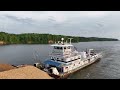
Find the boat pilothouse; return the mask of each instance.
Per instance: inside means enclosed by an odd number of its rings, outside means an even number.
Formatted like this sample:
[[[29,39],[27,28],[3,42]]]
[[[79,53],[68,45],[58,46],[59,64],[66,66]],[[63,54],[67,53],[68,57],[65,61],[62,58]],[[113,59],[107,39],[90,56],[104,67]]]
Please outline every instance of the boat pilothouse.
[[[51,58],[52,60],[66,63],[73,61],[72,60],[80,58],[80,55],[78,53],[80,52],[76,51],[76,50],[73,45],[61,42],[61,43],[53,45],[50,45],[54,47],[53,50],[53,51],[50,56],[51,56]]]
[[[98,54],[93,51],[95,50],[91,49],[87,50],[88,51],[78,52],[76,48],[77,47],[74,47],[71,43],[72,38],[68,38],[70,39],[70,43],[64,42],[64,38],[62,38],[60,43],[60,41],[57,42],[59,43],[56,43],[50,46],[54,47],[53,48],[51,55],[50,53],[50,58],[44,62],[44,71],[46,71],[52,76],[56,76],[60,77],[60,78],[70,74],[71,73],[72,73],[90,64],[91,64],[96,61],[100,58],[101,58],[101,54],[99,52]]]

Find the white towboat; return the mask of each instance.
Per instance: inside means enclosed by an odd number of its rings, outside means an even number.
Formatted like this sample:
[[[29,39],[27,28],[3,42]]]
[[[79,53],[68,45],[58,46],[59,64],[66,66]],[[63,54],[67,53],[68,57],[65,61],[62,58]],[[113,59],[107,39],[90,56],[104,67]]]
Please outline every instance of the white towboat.
[[[56,44],[51,45],[53,48],[53,50],[51,54],[50,53],[50,58],[44,62],[43,66],[44,66],[43,70],[47,72],[49,75],[54,77],[55,78],[64,78],[68,76],[70,74],[83,68],[84,67],[85,67],[101,59],[102,56],[101,53],[95,53],[93,49],[88,49],[87,51],[79,52],[77,50],[71,43],[71,37],[70,39],[70,43],[64,42],[64,38],[60,39],[62,40],[60,43],[60,41]]]

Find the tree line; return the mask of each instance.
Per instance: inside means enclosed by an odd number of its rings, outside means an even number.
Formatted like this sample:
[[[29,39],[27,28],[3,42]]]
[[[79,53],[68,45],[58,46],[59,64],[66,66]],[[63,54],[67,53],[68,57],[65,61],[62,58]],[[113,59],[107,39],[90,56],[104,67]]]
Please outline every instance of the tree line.
[[[47,34],[30,33],[17,34],[13,34],[2,32],[0,32],[0,41],[4,42],[6,44],[44,44],[53,43],[57,41],[60,41],[62,37],[63,38],[66,40],[68,40],[68,38],[73,38],[72,41],[74,43],[81,42],[96,41],[118,41],[118,39],[110,38],[105,38],[91,37],[84,37],[70,36],[59,35]]]

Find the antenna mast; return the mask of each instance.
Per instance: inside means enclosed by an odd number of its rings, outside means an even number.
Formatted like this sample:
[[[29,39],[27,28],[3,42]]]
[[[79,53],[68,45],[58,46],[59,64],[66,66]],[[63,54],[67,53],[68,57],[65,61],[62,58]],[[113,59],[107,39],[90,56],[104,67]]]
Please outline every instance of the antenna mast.
[[[71,40],[74,38],[67,38],[70,39],[70,43],[71,45]]]

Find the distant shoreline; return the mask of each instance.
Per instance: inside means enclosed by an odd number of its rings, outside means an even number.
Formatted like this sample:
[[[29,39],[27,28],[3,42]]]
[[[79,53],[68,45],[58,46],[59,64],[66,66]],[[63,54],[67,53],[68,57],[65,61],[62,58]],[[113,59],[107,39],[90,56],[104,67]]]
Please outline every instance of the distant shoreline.
[[[0,45],[4,45],[19,44],[52,44],[56,42],[61,40],[61,38],[64,38],[65,43],[66,41],[69,42],[68,38],[73,38],[72,41],[72,43],[86,42],[99,41],[120,41],[117,39],[111,38],[107,38],[91,37],[85,37],[71,36],[59,35],[47,34],[31,33],[16,34],[12,34],[4,32],[0,32]]]
[[[5,46],[5,45],[51,45],[51,44],[35,44],[34,42],[33,44],[28,44],[28,43],[24,44],[21,43],[21,44],[0,44],[0,46]],[[82,41],[82,42],[112,42],[112,41]],[[77,42],[77,43],[81,43],[81,42]],[[116,41],[116,42],[118,42]],[[118,40],[119,41],[119,40]],[[75,43],[76,43],[76,42]],[[73,44],[74,44],[74,43]]]

